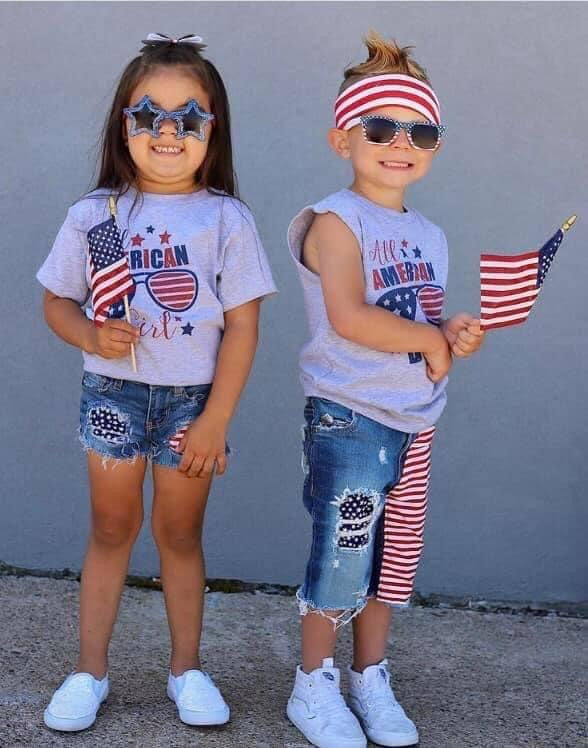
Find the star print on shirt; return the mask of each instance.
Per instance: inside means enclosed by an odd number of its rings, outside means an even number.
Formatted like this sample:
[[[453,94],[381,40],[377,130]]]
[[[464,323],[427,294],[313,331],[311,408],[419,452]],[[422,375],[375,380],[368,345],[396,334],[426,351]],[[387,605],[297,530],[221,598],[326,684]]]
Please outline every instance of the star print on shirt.
[[[182,335],[187,335],[191,336],[192,332],[195,328],[188,322],[186,325],[181,327],[182,331]]]
[[[422,254],[421,250],[420,250],[417,245],[413,250],[415,258],[421,258]]]
[[[171,236],[171,234],[167,232],[167,229],[164,233],[160,234],[159,234],[161,242],[161,244],[167,244],[169,243],[169,239]]]
[[[155,229],[154,228],[152,225],[149,225],[146,229],[147,233],[152,234],[153,234]]]
[[[141,246],[142,241],[144,241],[144,237],[140,236],[139,232],[136,235],[131,238],[132,246]]]

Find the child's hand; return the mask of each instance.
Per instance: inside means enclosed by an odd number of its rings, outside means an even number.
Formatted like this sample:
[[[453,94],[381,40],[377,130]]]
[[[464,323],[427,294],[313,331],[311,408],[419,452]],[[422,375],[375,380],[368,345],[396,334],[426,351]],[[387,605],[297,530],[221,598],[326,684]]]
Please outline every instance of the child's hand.
[[[216,472],[220,476],[226,471],[226,425],[218,420],[207,416],[205,411],[190,425],[179,446],[178,451],[184,455],[178,469],[189,477],[196,477],[205,478]]]
[[[116,319],[108,318],[101,327],[96,327],[92,322],[90,330],[90,343],[88,347],[88,352],[95,354],[107,359],[111,359],[124,357],[130,355],[130,344],[139,342],[139,330],[123,319]]]
[[[427,375],[431,381],[435,383],[443,379],[448,373],[452,365],[452,357],[448,343],[444,336],[440,334],[438,346],[434,349],[422,353],[427,363]]]
[[[478,351],[484,340],[485,334],[480,327],[480,321],[467,313],[460,313],[442,323],[441,329],[445,336],[454,356],[465,358]]]

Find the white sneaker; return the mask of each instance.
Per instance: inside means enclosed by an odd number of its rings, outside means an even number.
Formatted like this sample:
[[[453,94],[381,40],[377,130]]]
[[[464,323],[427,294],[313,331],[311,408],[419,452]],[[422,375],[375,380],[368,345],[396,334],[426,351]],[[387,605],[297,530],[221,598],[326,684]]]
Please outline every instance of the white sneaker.
[[[181,676],[175,677],[170,673],[168,678],[167,695],[177,706],[180,719],[186,724],[203,726],[224,724],[229,721],[230,711],[220,692],[208,674],[200,670],[192,669],[184,672]]]
[[[44,719],[45,725],[52,729],[62,731],[79,731],[90,727],[95,721],[97,712],[102,702],[107,698],[109,690],[108,675],[101,680],[95,679],[91,674],[82,672],[74,672],[68,676],[63,683],[55,692],[49,704],[44,712]]]
[[[298,665],[294,687],[287,706],[287,715],[291,722],[301,731],[308,741],[319,748],[364,748],[368,745],[365,736],[357,720],[347,706],[340,691],[340,671],[334,667],[332,658],[323,659],[322,667],[307,674]]]
[[[401,747],[418,744],[418,733],[414,724],[406,715],[403,709],[396,699],[390,685],[390,677],[387,666],[387,660],[385,659],[376,665],[367,667],[362,673],[357,673],[349,667],[350,690],[349,695],[349,706],[361,723],[366,735],[372,742],[382,746]]]

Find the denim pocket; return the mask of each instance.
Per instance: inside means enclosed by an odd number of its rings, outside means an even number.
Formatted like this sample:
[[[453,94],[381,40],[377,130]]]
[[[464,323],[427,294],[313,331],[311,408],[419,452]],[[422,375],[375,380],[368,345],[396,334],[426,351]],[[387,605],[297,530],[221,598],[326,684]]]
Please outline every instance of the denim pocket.
[[[311,428],[315,433],[320,432],[347,432],[353,430],[357,426],[358,420],[356,412],[338,403],[322,398],[312,398],[313,405],[312,422]]]
[[[185,386],[180,389],[179,396],[181,400],[193,404],[204,403],[208,397],[211,387],[210,385],[192,385],[188,386]]]
[[[117,380],[101,375],[89,372],[84,372],[82,380],[82,387],[87,390],[99,393],[104,393],[108,391],[113,387]]]

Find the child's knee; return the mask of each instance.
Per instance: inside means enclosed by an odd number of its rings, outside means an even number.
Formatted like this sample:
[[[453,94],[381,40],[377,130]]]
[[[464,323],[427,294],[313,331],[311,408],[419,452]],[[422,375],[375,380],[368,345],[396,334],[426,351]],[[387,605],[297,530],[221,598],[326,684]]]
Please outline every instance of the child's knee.
[[[130,545],[134,542],[140,530],[142,524],[143,518],[142,512],[136,512],[123,515],[115,515],[108,512],[99,512],[93,511],[91,534],[94,541],[103,546],[114,548]]]
[[[179,554],[189,554],[201,550],[201,537],[202,529],[200,525],[192,522],[185,522],[168,518],[164,518],[152,517],[152,531],[153,537],[159,549],[169,550]]]

